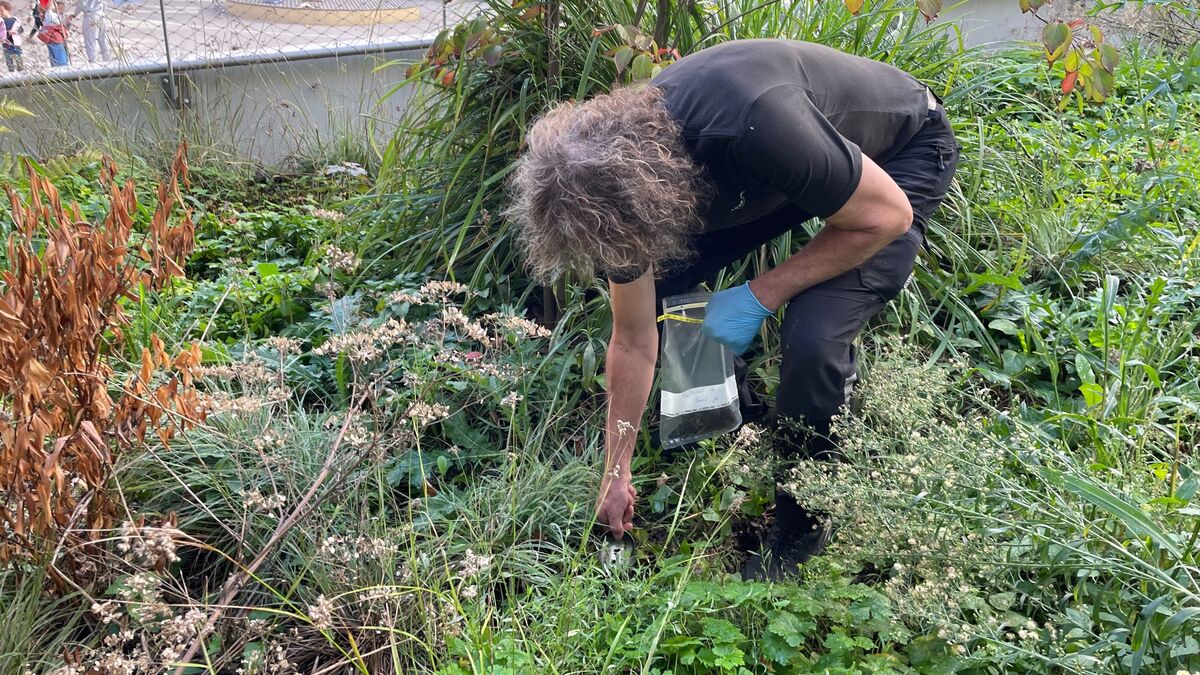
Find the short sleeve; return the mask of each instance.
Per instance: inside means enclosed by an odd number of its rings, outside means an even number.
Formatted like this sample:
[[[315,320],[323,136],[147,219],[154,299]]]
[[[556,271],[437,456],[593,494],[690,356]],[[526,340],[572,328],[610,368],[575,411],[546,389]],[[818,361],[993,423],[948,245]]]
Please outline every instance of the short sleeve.
[[[777,190],[805,211],[819,217],[828,217],[842,208],[857,188],[861,178],[862,152],[858,146],[841,135],[832,124],[818,109],[803,89],[793,85],[779,85],[762,94],[750,108],[733,149],[734,156],[749,177]]]
[[[645,269],[632,269],[626,269],[611,271],[605,271],[601,272],[600,276],[615,284],[624,284],[633,282],[642,277],[646,271]]]

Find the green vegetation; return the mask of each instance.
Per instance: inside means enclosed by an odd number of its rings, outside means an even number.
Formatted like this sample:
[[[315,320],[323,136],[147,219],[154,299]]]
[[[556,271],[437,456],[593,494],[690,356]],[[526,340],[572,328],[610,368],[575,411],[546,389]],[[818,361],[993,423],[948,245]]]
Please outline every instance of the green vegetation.
[[[156,333],[172,353],[199,341],[205,365],[196,382],[210,399],[206,423],[164,444],[152,439],[114,455],[115,526],[94,541],[8,559],[0,577],[0,673],[158,672],[186,660],[185,672],[460,673],[592,672],[691,673],[1174,673],[1200,670],[1200,464],[1200,218],[1193,194],[1200,179],[1200,55],[1127,42],[1105,104],[1060,107],[1062,75],[1023,51],[999,54],[957,50],[952,25],[928,24],[909,2],[880,0],[852,16],[842,3],[717,3],[657,16],[647,2],[552,3],[563,28],[548,39],[534,4],[491,2],[493,16],[449,35],[408,77],[418,101],[369,176],[346,164],[283,177],[199,166],[184,193],[198,225],[187,276],[125,303],[132,321],[115,340],[113,367],[124,382]],[[864,378],[857,406],[838,421],[850,464],[797,466],[786,488],[808,506],[831,510],[839,526],[830,548],[790,584],[743,583],[734,574],[772,504],[770,435],[752,427],[674,455],[655,449],[643,428],[634,476],[640,496],[631,565],[605,568],[592,512],[602,439],[604,345],[609,323],[604,286],[572,280],[546,293],[525,279],[502,217],[504,178],[528,122],[560,97],[587,96],[667,62],[620,52],[639,37],[616,25],[632,25],[681,52],[738,36],[779,35],[813,40],[897,64],[933,84],[943,97],[964,150],[956,184],[910,285],[863,337]],[[108,210],[96,157],[48,160],[38,167],[94,223]],[[787,256],[805,237],[783,236],[724,275],[730,285]],[[771,395],[779,362],[770,328],[750,366],[756,388]],[[134,218],[144,232],[152,215],[152,194],[145,190]],[[143,187],[153,169],[131,160],[123,168]],[[10,167],[13,188],[25,195],[29,185]],[[558,314],[551,331],[532,321]]]

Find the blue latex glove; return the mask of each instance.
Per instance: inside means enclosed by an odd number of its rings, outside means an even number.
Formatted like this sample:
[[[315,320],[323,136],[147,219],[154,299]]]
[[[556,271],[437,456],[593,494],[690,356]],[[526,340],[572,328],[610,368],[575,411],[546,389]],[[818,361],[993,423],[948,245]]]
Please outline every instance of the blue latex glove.
[[[747,284],[722,291],[713,295],[707,306],[702,332],[705,336],[730,348],[736,355],[740,355],[746,351],[767,317],[774,313],[763,306]]]

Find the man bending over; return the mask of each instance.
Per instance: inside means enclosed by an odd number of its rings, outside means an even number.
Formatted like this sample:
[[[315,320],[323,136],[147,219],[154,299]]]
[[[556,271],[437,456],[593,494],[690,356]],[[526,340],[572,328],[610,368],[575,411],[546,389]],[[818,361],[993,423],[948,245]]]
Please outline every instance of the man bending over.
[[[713,295],[702,330],[740,355],[749,347],[767,317],[786,307],[781,328],[782,360],[776,407],[781,420],[801,420],[813,432],[780,452],[822,454],[834,449],[829,422],[846,401],[857,371],[853,341],[863,325],[900,291],[910,275],[930,217],[945,196],[958,160],[958,148],[942,107],[925,85],[894,67],[813,44],[781,40],[730,41],[692,54],[666,68],[648,86],[625,88],[584,102],[562,104],[534,123],[512,181],[513,202],[510,208],[532,271],[543,280],[569,270],[581,276],[605,275],[610,287],[613,327],[607,355],[608,410],[605,473],[597,503],[597,518],[618,538],[631,529],[636,496],[630,469],[637,428],[647,405],[658,355],[657,315],[661,298],[689,290],[772,239],[816,217],[825,226],[787,261],[745,284]],[[763,554],[752,556],[742,572],[747,578],[779,578],[825,546],[829,525],[777,489],[775,520]]]

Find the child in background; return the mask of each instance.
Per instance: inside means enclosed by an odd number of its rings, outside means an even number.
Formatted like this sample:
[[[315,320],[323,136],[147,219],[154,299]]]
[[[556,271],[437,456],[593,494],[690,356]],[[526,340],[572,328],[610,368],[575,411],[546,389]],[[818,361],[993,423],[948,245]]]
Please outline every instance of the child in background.
[[[51,5],[46,7],[43,12],[41,29],[37,35],[39,40],[47,45],[51,67],[61,67],[69,65],[69,57],[66,44],[67,38],[67,31],[62,19],[62,0],[57,0]]]
[[[3,48],[4,56],[7,67],[10,72],[23,71],[23,56],[21,31],[22,27],[18,18],[14,16],[12,4],[7,0],[0,0],[0,14],[6,34],[6,38],[3,42]]]
[[[97,56],[101,62],[108,61],[110,57],[107,39],[105,12],[106,0],[76,0],[75,9],[70,19],[82,15],[81,29],[83,34],[87,59],[89,63],[97,63]]]
[[[50,0],[35,0],[31,8],[31,12],[33,23],[33,28],[30,35],[40,32],[43,25],[44,14],[49,4]]]

